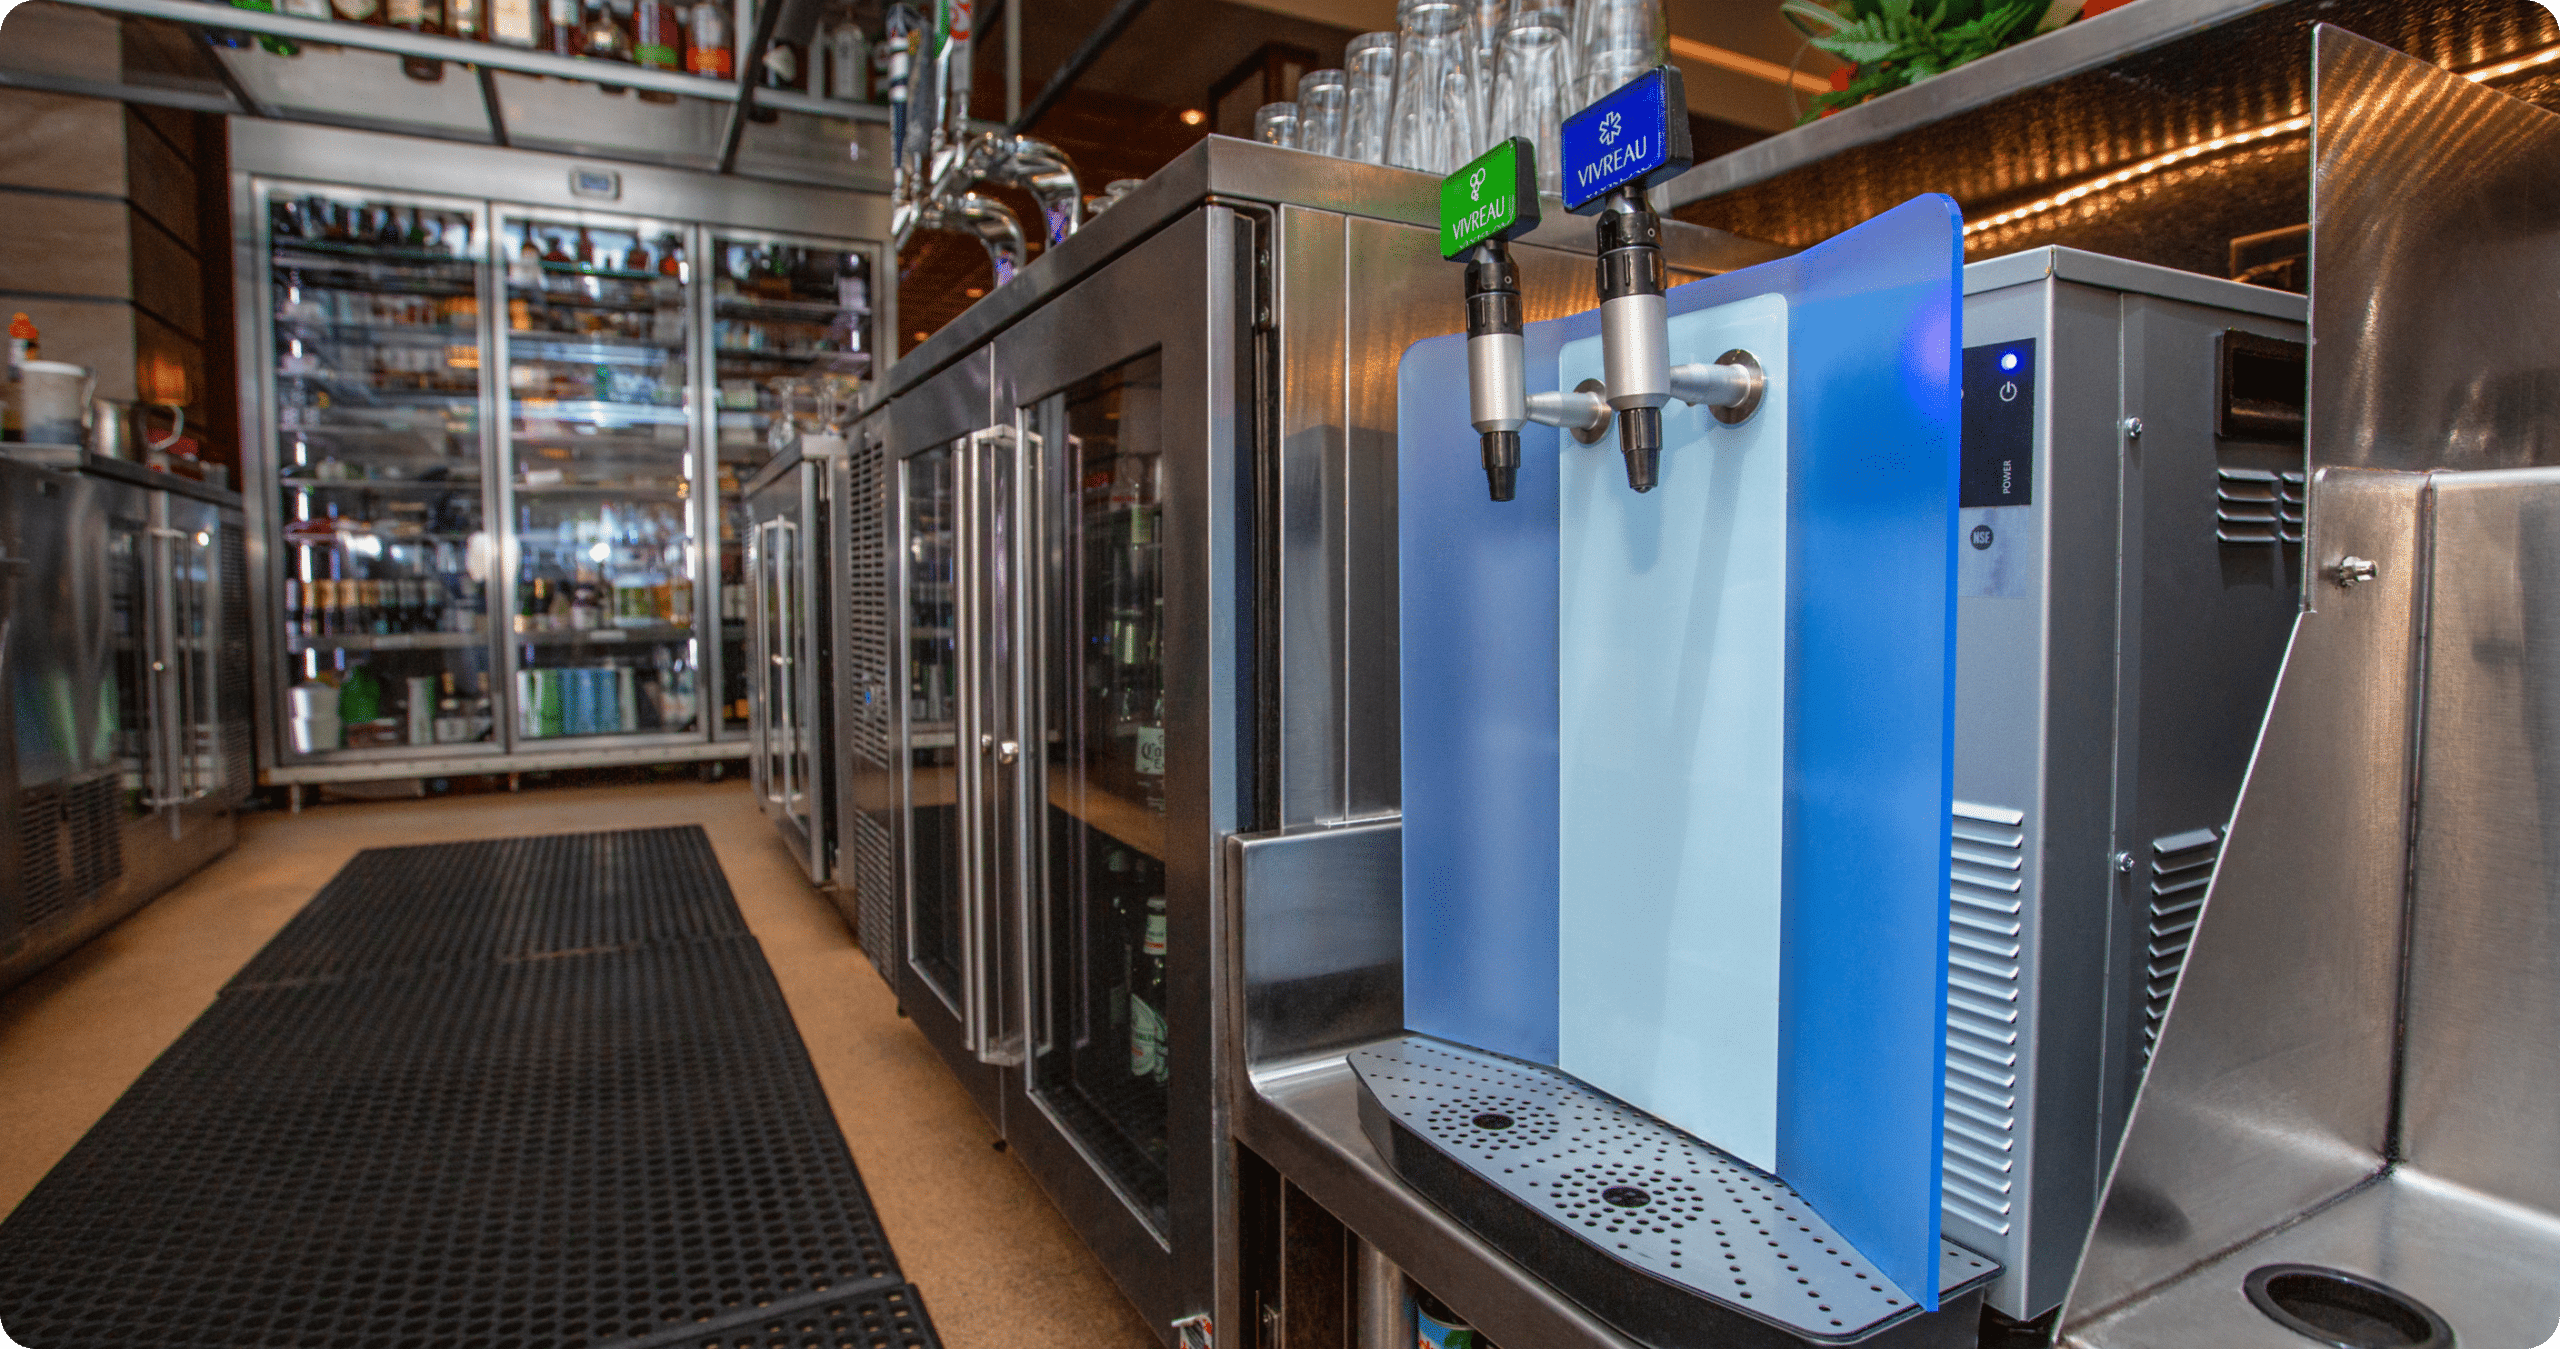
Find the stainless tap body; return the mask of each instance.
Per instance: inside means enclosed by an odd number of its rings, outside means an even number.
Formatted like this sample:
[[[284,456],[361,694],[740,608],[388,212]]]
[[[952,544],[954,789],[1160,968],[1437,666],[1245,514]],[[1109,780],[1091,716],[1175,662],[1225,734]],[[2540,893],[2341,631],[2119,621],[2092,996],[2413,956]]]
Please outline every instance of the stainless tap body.
[[[892,183],[892,237],[901,250],[919,228],[964,233],[979,238],[995,264],[999,286],[1024,262],[1028,233],[1011,208],[972,190],[981,183],[1016,186],[1030,193],[1043,209],[1043,239],[1052,245],[1073,234],[1083,221],[1082,190],[1071,160],[1052,144],[1006,131],[973,131],[967,115],[970,90],[972,0],[953,0],[949,34],[917,91],[914,78],[892,81],[891,91],[897,127]],[[913,70],[915,45],[926,40],[928,30],[912,30],[893,38],[892,70]]]

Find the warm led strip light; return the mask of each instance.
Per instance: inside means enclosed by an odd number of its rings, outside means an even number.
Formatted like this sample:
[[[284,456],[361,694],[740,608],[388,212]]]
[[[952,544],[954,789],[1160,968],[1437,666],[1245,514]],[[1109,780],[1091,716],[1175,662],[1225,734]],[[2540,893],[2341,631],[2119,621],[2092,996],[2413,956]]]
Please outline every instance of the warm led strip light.
[[[1792,70],[1776,63],[1696,40],[1674,36],[1669,39],[1669,51],[1675,57],[1727,70],[1753,78],[1816,93],[1831,91],[1832,86],[1828,77]]]
[[[2298,116],[2232,133],[2152,157],[2021,206],[1966,224],[1964,231],[1968,236],[2062,208],[2072,203],[2206,155],[2307,130],[2311,124],[2309,115]],[[2560,44],[2491,65],[2459,73],[2472,82],[2487,82],[2560,61]]]

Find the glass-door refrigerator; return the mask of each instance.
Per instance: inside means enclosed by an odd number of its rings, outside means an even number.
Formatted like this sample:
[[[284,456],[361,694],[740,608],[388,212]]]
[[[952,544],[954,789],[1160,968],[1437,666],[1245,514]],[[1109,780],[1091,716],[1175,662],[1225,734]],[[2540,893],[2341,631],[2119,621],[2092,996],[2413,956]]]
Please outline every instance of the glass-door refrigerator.
[[[753,684],[747,667],[750,594],[745,563],[749,526],[743,487],[799,434],[832,429],[841,434],[873,369],[872,254],[857,243],[716,228],[709,232],[710,297],[702,340],[711,357],[721,666],[716,732],[721,739],[743,739],[751,733]]]
[[[273,467],[267,486],[274,521],[261,531],[275,577],[265,659],[280,660],[279,761],[314,766],[499,752],[489,579],[492,548],[484,470],[481,317],[486,211],[476,202],[270,183],[263,190]]]
[[[510,528],[504,565],[505,671],[513,697],[513,737],[520,746],[569,739],[602,746],[699,737],[707,651],[703,637],[701,486],[692,399],[699,372],[689,306],[693,230],[681,223],[568,211],[502,211],[496,241],[504,264],[504,311],[496,330],[503,361],[504,475],[497,497]]]

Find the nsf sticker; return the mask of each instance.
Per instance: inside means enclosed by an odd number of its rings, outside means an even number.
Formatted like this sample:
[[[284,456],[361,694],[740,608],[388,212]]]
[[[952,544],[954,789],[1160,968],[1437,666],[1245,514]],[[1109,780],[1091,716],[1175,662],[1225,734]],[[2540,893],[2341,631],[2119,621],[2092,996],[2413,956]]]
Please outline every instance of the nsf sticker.
[[[1661,65],[1620,87],[1566,120],[1562,129],[1563,187],[1568,209],[1581,214],[1612,190],[1633,183],[1649,188],[1687,169],[1692,156],[1684,89],[1677,69]]]
[[[1526,139],[1512,136],[1444,179],[1440,189],[1440,242],[1444,258],[1455,259],[1486,240],[1518,238],[1540,223],[1534,147]]]

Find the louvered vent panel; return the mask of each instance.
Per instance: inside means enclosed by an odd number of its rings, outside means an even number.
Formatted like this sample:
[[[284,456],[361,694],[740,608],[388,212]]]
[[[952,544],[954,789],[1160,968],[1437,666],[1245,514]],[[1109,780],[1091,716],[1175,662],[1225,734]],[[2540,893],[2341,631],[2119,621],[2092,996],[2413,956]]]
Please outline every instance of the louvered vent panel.
[[[19,899],[20,922],[27,929],[40,928],[62,916],[73,904],[64,834],[64,792],[60,784],[47,784],[22,790],[17,823],[23,891]]]
[[[2023,812],[1957,801],[1951,822],[1946,1091],[1942,1198],[1945,1211],[1999,1235],[2007,1236],[2016,1221],[2018,1102],[2021,1060],[2021,963],[2025,932],[2023,892]]]
[[[854,814],[853,869],[859,918],[858,942],[881,977],[895,988],[896,914],[894,895],[895,875],[891,836],[880,812],[864,811]]]
[[[846,703],[838,712],[847,729],[851,763],[846,786],[860,801],[866,794],[864,783],[886,780],[892,764],[890,543],[891,475],[882,440],[875,434],[858,436],[849,461],[848,522],[849,552],[845,567],[850,669],[842,686]],[[862,808],[852,812],[852,873],[861,948],[885,982],[896,985],[897,916],[895,858],[887,814],[881,809]]]
[[[85,779],[47,784],[22,791],[18,824],[23,893],[19,902],[20,919],[27,930],[45,926],[93,903],[122,873],[122,793],[118,775],[108,772]]]
[[[2221,837],[2215,829],[2203,828],[2154,840],[2151,846],[2144,979],[2143,1057],[2146,1067],[2156,1047],[2219,856]]]
[[[844,685],[853,753],[871,766],[884,769],[892,763],[890,699],[890,608],[887,531],[889,508],[889,479],[883,446],[876,436],[862,436],[850,459],[849,521],[850,553],[846,567],[851,669]]]
[[[2307,495],[2306,479],[2303,472],[2224,466],[2217,469],[2216,538],[2225,544],[2298,544],[2303,542]]]

